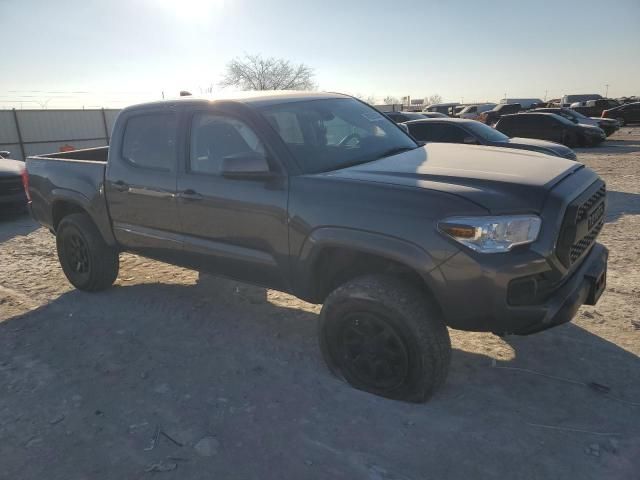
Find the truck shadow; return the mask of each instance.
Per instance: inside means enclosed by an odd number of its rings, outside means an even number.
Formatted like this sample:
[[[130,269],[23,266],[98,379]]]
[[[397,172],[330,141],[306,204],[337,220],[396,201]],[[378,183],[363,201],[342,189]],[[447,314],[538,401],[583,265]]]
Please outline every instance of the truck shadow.
[[[607,191],[607,205],[606,222],[612,222],[617,221],[622,215],[636,215],[640,214],[640,194],[636,193],[613,191]]]
[[[90,466],[95,478],[130,478],[154,459],[172,455],[191,459],[191,446],[202,436],[215,434],[225,454],[216,461],[241,478],[308,478],[308,462],[344,473],[331,478],[372,478],[371,465],[404,474],[395,478],[418,478],[430,464],[433,472],[460,478],[488,464],[488,457],[504,455],[504,472],[523,458],[512,455],[527,442],[537,449],[555,449],[554,454],[538,465],[528,464],[533,476],[574,468],[589,474],[591,465],[578,466],[561,452],[583,446],[582,439],[529,424],[549,424],[620,434],[624,442],[640,430],[637,408],[623,401],[640,401],[640,362],[637,356],[571,323],[534,336],[505,338],[514,358],[494,363],[489,355],[455,348],[448,383],[428,404],[416,405],[382,399],[353,389],[332,377],[324,365],[316,342],[316,314],[311,306],[290,304],[291,298],[235,282],[202,276],[196,285],[145,284],[115,288],[99,294],[68,292],[46,306],[0,323],[0,383],[8,394],[0,396],[0,443],[6,451],[3,470],[11,478],[62,478],[61,466],[37,461],[42,450],[23,447],[36,439],[50,458],[62,458],[79,469]],[[612,389],[608,394],[577,384],[499,367],[524,368],[582,382],[594,382]],[[164,441],[153,453],[146,450],[158,424],[177,442]],[[452,449],[465,451],[465,462],[442,463],[438,453]],[[189,478],[205,466],[194,461],[180,464],[182,478]],[[637,466],[637,456],[613,466],[621,473]],[[265,458],[279,459],[265,474]],[[259,453],[258,461],[247,462],[247,451]]]

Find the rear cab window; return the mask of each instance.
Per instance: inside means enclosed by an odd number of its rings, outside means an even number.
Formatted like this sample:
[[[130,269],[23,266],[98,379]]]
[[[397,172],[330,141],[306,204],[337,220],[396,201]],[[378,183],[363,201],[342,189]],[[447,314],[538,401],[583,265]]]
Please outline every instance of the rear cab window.
[[[136,167],[149,169],[169,171],[173,169],[176,163],[177,141],[177,119],[175,113],[146,113],[133,116],[127,120],[124,132],[121,155],[126,162]]]

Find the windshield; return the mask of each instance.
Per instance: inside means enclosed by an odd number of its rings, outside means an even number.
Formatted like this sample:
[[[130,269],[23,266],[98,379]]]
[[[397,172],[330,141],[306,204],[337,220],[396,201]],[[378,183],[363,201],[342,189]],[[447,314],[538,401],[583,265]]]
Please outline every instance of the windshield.
[[[588,117],[577,111],[573,110],[570,110],[566,111],[565,109],[565,112],[569,115],[573,116],[574,118],[583,119],[588,119]]]
[[[368,162],[403,151],[418,148],[417,144],[390,120],[376,110],[354,99],[348,98],[338,98],[285,103],[265,106],[259,109],[283,140],[304,173],[315,173],[335,170],[362,163]]]
[[[507,142],[510,138],[497,130],[485,124],[478,122],[470,122],[464,125],[478,136],[492,142]]]
[[[574,125],[574,123],[569,120],[561,115],[552,113],[553,114],[548,114],[566,125]]]

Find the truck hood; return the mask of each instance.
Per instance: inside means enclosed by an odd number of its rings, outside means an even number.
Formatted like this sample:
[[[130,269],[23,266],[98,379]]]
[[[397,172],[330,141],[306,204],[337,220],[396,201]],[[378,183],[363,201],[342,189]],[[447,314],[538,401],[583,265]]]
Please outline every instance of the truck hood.
[[[25,169],[25,163],[21,161],[8,159],[0,159],[0,177],[13,177],[21,175],[21,171]]]
[[[326,173],[325,175],[358,181],[365,181],[440,191],[463,197],[495,213],[508,212],[538,212],[551,188],[564,178],[584,166],[576,162],[531,151],[482,146],[436,143],[431,143],[422,147],[378,160]]]

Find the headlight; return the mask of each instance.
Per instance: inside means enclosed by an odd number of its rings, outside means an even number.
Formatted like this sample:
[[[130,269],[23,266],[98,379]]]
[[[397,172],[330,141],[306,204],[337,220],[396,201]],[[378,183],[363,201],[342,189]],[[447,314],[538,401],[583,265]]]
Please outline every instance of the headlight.
[[[507,252],[515,246],[531,243],[538,237],[541,225],[541,219],[534,215],[516,215],[512,216],[478,217],[451,217],[438,223],[438,229],[460,243],[478,252],[485,253],[492,253]]]

